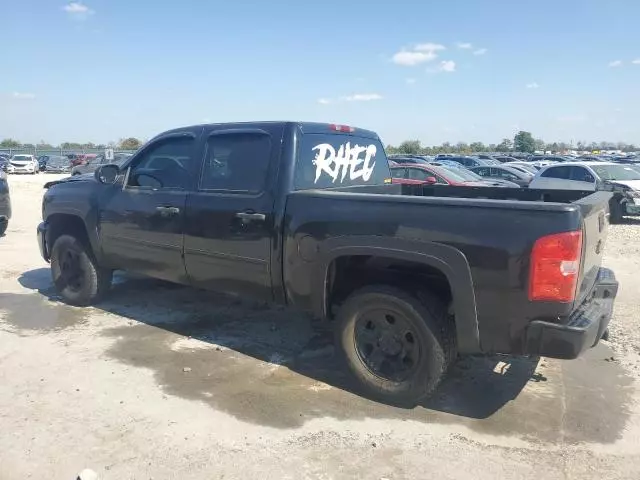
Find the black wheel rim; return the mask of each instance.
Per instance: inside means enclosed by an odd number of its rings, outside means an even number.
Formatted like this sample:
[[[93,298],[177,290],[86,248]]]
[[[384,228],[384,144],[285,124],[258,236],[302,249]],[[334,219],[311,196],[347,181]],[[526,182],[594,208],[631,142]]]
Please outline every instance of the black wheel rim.
[[[416,330],[405,315],[396,310],[383,308],[376,308],[362,313],[356,320],[354,336],[355,346],[358,356],[370,372],[377,376],[390,381],[401,382],[412,376],[418,368],[421,352]]]
[[[60,267],[60,282],[63,288],[68,288],[75,292],[81,290],[83,282],[84,272],[80,258],[80,253],[72,249],[67,249],[62,252],[59,263]]]

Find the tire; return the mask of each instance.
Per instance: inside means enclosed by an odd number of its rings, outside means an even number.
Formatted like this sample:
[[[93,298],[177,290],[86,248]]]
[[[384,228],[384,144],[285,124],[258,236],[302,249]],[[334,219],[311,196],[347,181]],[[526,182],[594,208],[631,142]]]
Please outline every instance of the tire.
[[[623,218],[623,209],[620,203],[620,199],[614,196],[609,202],[609,210],[610,214],[609,219],[610,224],[618,224],[622,222]]]
[[[455,344],[455,325],[449,318],[444,304],[434,295],[428,292],[420,294],[419,298],[395,287],[379,285],[366,287],[352,293],[339,310],[336,328],[336,342],[338,350],[356,381],[358,388],[368,397],[388,404],[406,407],[413,407],[433,392],[456,355]]]
[[[0,220],[0,237],[4,236],[8,227],[8,220],[4,219],[5,220]]]
[[[83,242],[70,235],[62,235],[56,239],[51,252],[51,272],[53,282],[58,292],[63,298],[66,303],[78,306],[88,306],[96,303],[106,294],[110,287],[112,279],[112,271],[100,267],[92,253]]]

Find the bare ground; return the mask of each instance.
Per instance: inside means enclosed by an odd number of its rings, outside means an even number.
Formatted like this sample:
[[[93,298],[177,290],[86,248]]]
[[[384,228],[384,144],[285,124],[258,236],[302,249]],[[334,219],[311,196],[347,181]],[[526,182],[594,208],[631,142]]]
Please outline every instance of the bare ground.
[[[10,177],[14,216],[0,244],[0,480],[34,478],[73,479],[82,468],[91,468],[103,479],[272,479],[385,479],[463,478],[484,479],[635,479],[640,478],[640,307],[636,277],[640,270],[640,221],[610,228],[605,264],[615,271],[621,283],[610,342],[604,342],[576,362],[498,357],[465,359],[456,366],[435,397],[418,408],[406,410],[375,403],[355,395],[335,359],[329,334],[311,324],[302,314],[146,279],[119,276],[110,298],[98,307],[79,309],[60,304],[52,288],[47,264],[39,257],[35,236],[45,174],[30,177]]]

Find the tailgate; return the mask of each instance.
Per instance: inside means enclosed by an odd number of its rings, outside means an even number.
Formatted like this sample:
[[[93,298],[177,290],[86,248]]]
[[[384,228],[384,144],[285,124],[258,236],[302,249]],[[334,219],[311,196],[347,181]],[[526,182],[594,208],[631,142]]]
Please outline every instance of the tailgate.
[[[578,305],[582,303],[591,292],[598,276],[604,250],[608,226],[608,203],[612,195],[608,192],[596,192],[573,203],[581,208],[583,219],[583,254],[580,280],[576,300]]]

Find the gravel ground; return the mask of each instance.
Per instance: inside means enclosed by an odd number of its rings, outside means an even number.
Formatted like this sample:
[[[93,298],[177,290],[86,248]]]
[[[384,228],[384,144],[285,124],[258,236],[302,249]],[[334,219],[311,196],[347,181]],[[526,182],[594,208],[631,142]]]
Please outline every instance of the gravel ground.
[[[349,381],[335,362],[328,334],[317,330],[304,315],[146,279],[119,276],[110,298],[98,307],[81,309],[60,304],[51,286],[48,267],[38,255],[35,235],[44,180],[54,176],[10,177],[14,214],[7,235],[0,239],[0,432],[0,480],[33,478],[74,479],[83,468],[93,469],[100,479],[348,479],[458,479],[640,479],[640,323],[635,276],[640,270],[640,222],[611,227],[604,264],[615,270],[621,285],[610,338],[576,361],[495,357],[466,359],[458,363],[433,399],[410,411],[371,402],[351,393]]]

